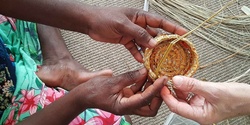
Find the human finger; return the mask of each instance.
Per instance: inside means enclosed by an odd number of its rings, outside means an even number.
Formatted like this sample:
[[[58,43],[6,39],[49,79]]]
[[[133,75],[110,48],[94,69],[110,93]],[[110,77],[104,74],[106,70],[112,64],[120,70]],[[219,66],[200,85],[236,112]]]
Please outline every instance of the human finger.
[[[159,32],[156,28],[152,28],[148,26],[147,25],[146,30],[151,36],[156,37],[157,36]]]
[[[143,28],[138,25],[137,25],[130,21],[126,21],[128,22],[121,27],[123,28],[118,28],[119,32],[122,34],[133,38],[138,45],[143,46],[149,48],[154,48],[157,43],[153,38],[146,30],[146,29]]]
[[[145,85],[148,84],[149,80],[147,79],[147,75],[145,75],[144,78],[139,81],[135,83],[134,82],[134,86],[133,84],[130,88],[133,92],[134,94],[140,92],[144,91]]]
[[[198,80],[197,79],[184,76],[176,76],[174,77],[173,78],[173,83],[176,89],[177,89],[184,92],[191,92],[195,94],[197,94],[203,96],[208,99],[212,99],[211,95],[213,95],[212,93],[217,91],[217,89],[214,85],[213,83],[206,82]]]
[[[129,42],[125,44],[124,45],[127,50],[129,50],[129,51],[138,62],[143,62],[143,58],[140,52],[134,42],[135,41],[130,41],[132,42]]]
[[[112,76],[113,75],[113,71],[109,69],[104,69],[104,70],[89,72],[86,73],[85,71],[80,72],[79,76],[81,81],[83,81],[87,79],[89,79],[100,76]]]
[[[160,92],[161,89],[167,81],[167,77],[163,77],[158,79],[154,82],[155,83],[151,85],[141,93],[138,93],[134,95],[129,98],[122,100],[122,101],[124,105],[124,107],[127,107],[133,109],[137,109],[137,108],[145,106],[151,103],[152,100],[158,92]]]
[[[160,95],[160,92],[159,92],[153,97],[152,101],[151,101],[149,106],[147,107],[149,107],[149,111],[151,111],[152,112],[151,117],[152,115],[155,116],[156,115],[161,105],[163,100]]]
[[[190,92],[184,92],[180,90],[176,89],[174,89],[174,90],[176,94],[179,99],[186,99],[189,93]]]
[[[186,29],[175,24],[170,22],[161,16],[154,14],[142,11],[141,10],[138,14],[138,18],[140,17],[144,17],[145,23],[149,26],[155,28],[160,28],[168,32],[176,34],[181,35],[185,34],[187,31]]]
[[[149,116],[151,117],[156,115],[162,103],[162,99],[160,95],[160,92],[158,92],[153,98],[151,102],[147,105],[137,110],[136,109],[136,114],[141,116],[145,116],[149,117]],[[147,79],[147,81],[143,87],[142,91],[146,90],[147,88],[153,84],[153,81],[151,79]]]
[[[141,108],[136,110],[135,113],[136,114],[142,116],[148,117],[152,117],[156,115],[157,115],[157,113],[162,103],[162,98],[158,96],[155,96],[152,100],[150,104],[145,106]]]
[[[146,76],[147,76],[147,70],[144,68],[142,68],[142,69],[134,71],[132,71],[119,75],[115,77],[110,78],[108,82],[111,84],[115,84],[113,90],[116,90],[118,92],[122,89],[135,83],[141,83],[141,81],[144,81]]]
[[[176,113],[187,118],[190,118],[190,116],[194,117],[194,112],[193,107],[186,102],[182,100],[183,101],[179,100],[173,96],[167,87],[163,87],[163,89],[161,91],[161,96],[164,102],[168,107],[171,111]]]

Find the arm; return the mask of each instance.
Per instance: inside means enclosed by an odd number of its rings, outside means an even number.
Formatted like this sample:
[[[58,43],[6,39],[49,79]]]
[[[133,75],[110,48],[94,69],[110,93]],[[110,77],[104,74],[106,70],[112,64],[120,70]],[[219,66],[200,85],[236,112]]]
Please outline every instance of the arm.
[[[63,88],[67,90],[71,90],[72,89],[80,84],[85,82],[92,78],[99,76],[112,76],[112,70],[105,69],[105,70],[91,72],[89,71],[82,65],[75,60],[74,59],[68,49],[60,33],[60,30],[56,28],[40,24],[37,24],[38,33],[41,46],[42,50],[43,59],[43,63],[42,65],[36,73],[41,80],[47,85],[45,86],[54,87],[59,87]]]
[[[72,91],[70,92],[61,98],[50,104],[40,111],[32,115],[22,122],[18,124],[23,125],[46,125],[44,124],[51,125],[65,125],[69,123],[79,114],[86,109],[86,105],[84,105],[78,100],[80,99],[77,95],[78,92],[74,91]]]
[[[1,3],[0,8],[0,13],[7,16],[14,17],[20,19],[49,25],[62,28],[65,29],[76,31],[84,33],[87,33],[88,19],[90,13],[94,7],[92,6],[77,2],[76,0],[71,1],[67,0],[20,0],[16,1],[4,0],[0,0]]]
[[[54,63],[58,63],[59,61],[63,59],[68,60],[73,60],[73,58],[67,47],[63,38],[62,38],[60,30],[56,28],[40,24],[37,24],[37,27],[40,44],[41,46],[44,63],[46,63],[46,65],[54,65]]]
[[[36,113],[25,120],[21,124],[43,124],[41,125],[47,124],[60,125],[67,124],[71,121],[80,113],[84,110],[88,108],[98,108],[118,115],[135,114],[143,116],[155,116],[158,110],[161,105],[162,99],[156,96],[162,88],[165,82],[167,82],[167,78],[165,77],[160,78],[153,83],[146,83],[150,84],[142,93],[141,89],[147,77],[147,73],[146,69],[141,69],[141,70],[129,72],[114,77],[108,76],[102,76],[93,78],[71,90],[68,94],[44,108],[44,109]]]
[[[244,115],[250,114],[250,98],[249,94],[250,89],[250,85],[242,83],[220,83],[206,82],[200,81],[195,79],[182,76],[182,77],[177,76],[173,78],[174,85],[179,92],[178,99],[174,98],[166,87],[162,90],[161,94],[165,103],[169,106],[170,110],[180,115],[196,121],[202,124],[210,124],[218,122],[228,118]],[[196,95],[188,102],[185,100],[188,92],[192,92]]]
[[[88,5],[76,1],[64,0],[23,0],[15,1],[5,0],[1,0],[0,2],[5,4],[0,4],[0,13],[17,18],[31,21],[65,29],[79,32],[87,34],[92,38],[98,41],[113,43],[118,43],[123,45],[127,48],[137,61],[143,62],[142,56],[137,49],[136,44],[144,48],[146,47],[151,48],[155,46],[156,42],[153,38],[158,32],[153,28],[160,28],[168,32],[177,34],[182,35],[186,33],[185,29],[167,21],[166,19],[158,15],[146,12],[142,10],[130,8],[116,7],[101,7]]]

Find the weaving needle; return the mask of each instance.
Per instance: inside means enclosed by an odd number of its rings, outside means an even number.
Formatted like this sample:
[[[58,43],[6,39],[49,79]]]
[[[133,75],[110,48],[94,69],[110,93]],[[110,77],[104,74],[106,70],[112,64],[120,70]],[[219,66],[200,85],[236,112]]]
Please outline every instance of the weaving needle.
[[[144,11],[148,11],[149,5],[149,1],[148,0],[144,0],[144,5],[143,9]]]

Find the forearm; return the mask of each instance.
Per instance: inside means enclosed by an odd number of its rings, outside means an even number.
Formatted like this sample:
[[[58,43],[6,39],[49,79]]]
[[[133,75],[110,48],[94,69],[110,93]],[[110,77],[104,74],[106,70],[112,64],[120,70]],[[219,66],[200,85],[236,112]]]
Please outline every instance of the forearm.
[[[0,14],[20,19],[49,25],[79,32],[86,33],[87,33],[88,27],[88,19],[93,9],[93,6],[88,5],[78,2],[74,0],[0,0],[1,4],[0,5]]]
[[[37,24],[38,33],[41,46],[42,50],[43,58],[45,60],[44,63],[54,63],[62,59],[71,59],[73,58],[68,50],[64,41],[62,37],[59,29],[52,27],[40,24]]]
[[[20,125],[24,124],[23,125],[31,124],[30,125],[64,125],[68,124],[79,114],[86,109],[83,105],[82,106],[78,97],[77,98],[77,93],[79,92],[71,90],[71,92],[67,94],[63,97],[52,103],[40,111],[34,114],[28,118],[23,121],[24,122],[19,123]]]

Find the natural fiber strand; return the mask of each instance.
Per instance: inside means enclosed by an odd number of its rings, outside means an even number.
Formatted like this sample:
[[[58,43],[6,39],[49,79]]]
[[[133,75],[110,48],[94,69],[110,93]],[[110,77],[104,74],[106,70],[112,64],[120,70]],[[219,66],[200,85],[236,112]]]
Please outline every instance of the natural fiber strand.
[[[181,36],[173,41],[171,41],[171,42],[163,56],[163,57],[160,61],[159,65],[157,66],[156,73],[158,76],[158,72],[161,67],[163,60],[166,60],[166,58],[169,52],[173,45],[182,39],[186,37],[194,32],[201,27],[206,23],[211,20],[215,17],[222,11],[229,6],[235,2],[237,0],[232,0],[230,1],[223,6],[216,12],[208,18],[202,22],[197,26],[190,31]]]
[[[231,52],[240,55],[250,57],[250,49],[240,49],[245,45],[249,44],[250,38],[250,34],[248,30],[250,27],[250,16],[246,15],[238,15],[234,14],[230,11],[231,15],[220,14],[207,23],[204,27],[193,33],[197,36],[215,45]],[[197,26],[212,15],[213,11],[207,8],[196,5],[188,2],[184,0],[150,0],[151,7],[157,11],[167,14],[170,17],[185,26],[190,30],[194,29]]]
[[[248,44],[243,47],[238,51],[233,54],[229,55],[229,56],[222,59],[220,59],[216,61],[209,63],[205,65],[200,66],[199,69],[202,69],[207,67],[212,66],[216,64],[218,64],[231,58],[237,55],[239,51],[240,51],[245,48],[250,46],[250,44]]]
[[[241,78],[245,76],[249,75],[250,71],[250,69],[248,69],[248,70],[239,76],[228,80],[225,82],[235,82],[239,80]]]

